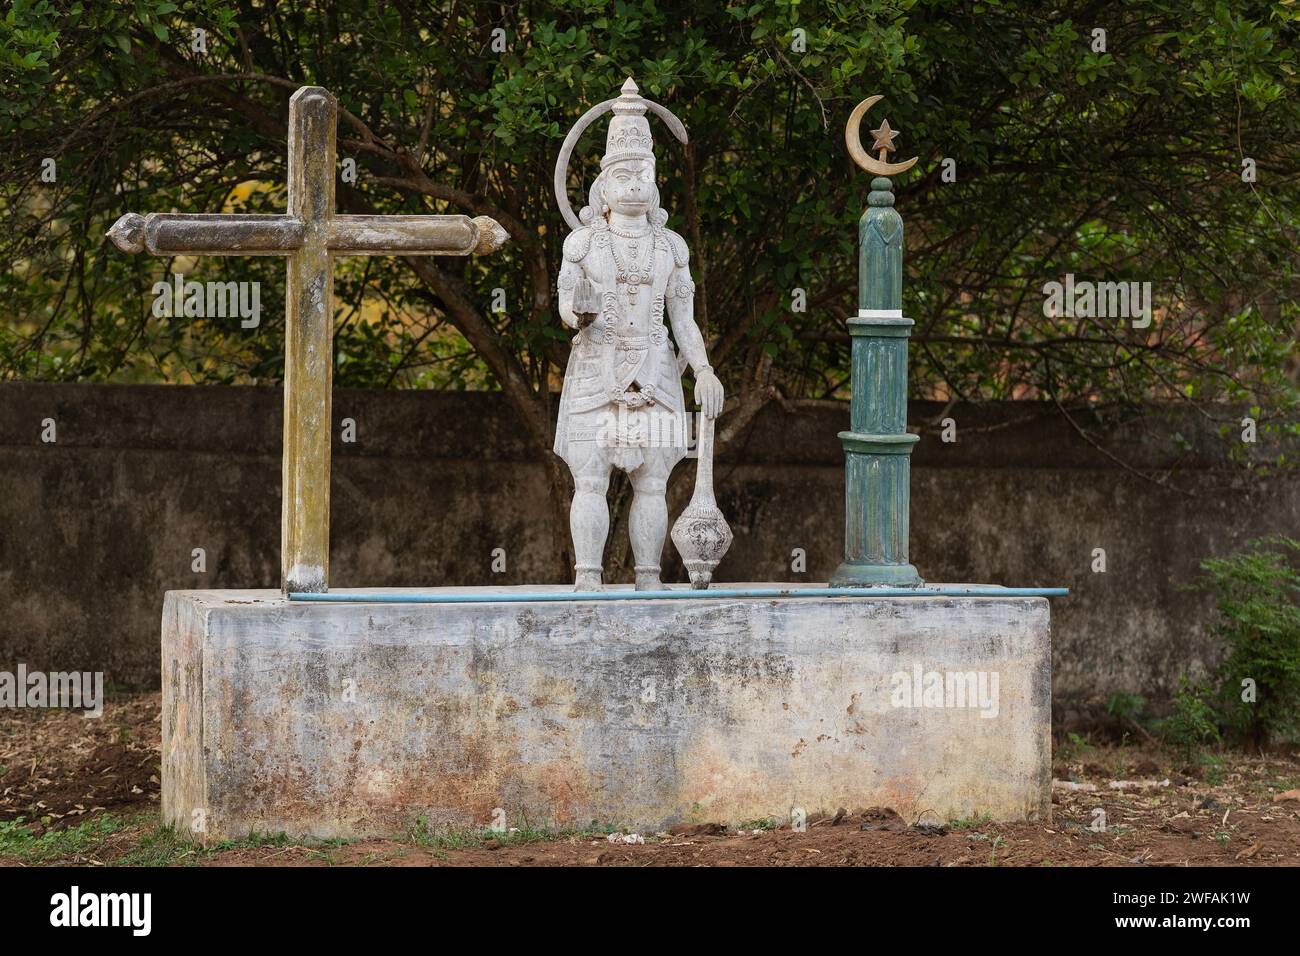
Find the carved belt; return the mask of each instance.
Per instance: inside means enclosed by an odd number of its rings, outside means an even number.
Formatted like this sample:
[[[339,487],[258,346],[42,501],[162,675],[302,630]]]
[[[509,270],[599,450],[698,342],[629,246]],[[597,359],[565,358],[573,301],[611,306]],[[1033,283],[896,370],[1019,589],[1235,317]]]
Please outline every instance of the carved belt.
[[[648,335],[633,336],[616,334],[605,346],[605,360],[602,364],[602,376],[604,389],[607,400],[632,408],[655,403],[655,373],[657,366],[658,350]]]

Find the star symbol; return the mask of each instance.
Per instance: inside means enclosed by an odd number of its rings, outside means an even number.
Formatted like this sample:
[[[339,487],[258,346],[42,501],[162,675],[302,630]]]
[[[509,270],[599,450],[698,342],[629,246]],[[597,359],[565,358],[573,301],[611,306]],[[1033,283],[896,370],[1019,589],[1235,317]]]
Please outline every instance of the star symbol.
[[[885,150],[892,152],[897,149],[893,144],[894,138],[898,135],[897,131],[892,130],[887,120],[882,121],[881,126],[877,129],[871,131],[874,138],[873,151],[880,151]]]

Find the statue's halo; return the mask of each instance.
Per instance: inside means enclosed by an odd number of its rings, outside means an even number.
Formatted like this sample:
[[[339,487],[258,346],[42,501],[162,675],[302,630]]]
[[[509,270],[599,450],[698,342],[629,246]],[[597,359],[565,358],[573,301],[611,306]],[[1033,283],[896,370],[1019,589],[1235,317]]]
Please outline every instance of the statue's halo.
[[[567,173],[572,152],[582,134],[589,125],[619,102],[618,97],[600,103],[589,109],[575,124],[566,137],[557,158],[554,175],[554,194],[563,217],[571,229],[581,228],[582,224],[573,211],[567,195]],[[663,120],[675,137],[684,145],[688,142],[686,130],[681,121],[668,108],[642,97],[648,109]]]

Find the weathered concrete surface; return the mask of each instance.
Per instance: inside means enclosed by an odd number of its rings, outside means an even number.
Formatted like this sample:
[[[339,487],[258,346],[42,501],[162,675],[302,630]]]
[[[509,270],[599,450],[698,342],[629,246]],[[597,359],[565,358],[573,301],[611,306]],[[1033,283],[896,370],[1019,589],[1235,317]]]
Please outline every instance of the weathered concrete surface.
[[[1043,598],[710,600],[434,605],[287,603],[277,591],[169,591],[163,617],[163,815],[184,832],[202,818],[204,841],[244,837],[252,830],[320,838],[399,833],[420,815],[439,823],[486,826],[501,807],[508,822],[609,823],[649,829],[689,820],[731,822],[877,805],[892,807],[909,819],[947,819],[987,813],[1000,820],[1047,819],[1050,813],[1050,650],[1048,602]],[[896,696],[917,666],[926,672],[984,672],[987,706],[912,707]]]

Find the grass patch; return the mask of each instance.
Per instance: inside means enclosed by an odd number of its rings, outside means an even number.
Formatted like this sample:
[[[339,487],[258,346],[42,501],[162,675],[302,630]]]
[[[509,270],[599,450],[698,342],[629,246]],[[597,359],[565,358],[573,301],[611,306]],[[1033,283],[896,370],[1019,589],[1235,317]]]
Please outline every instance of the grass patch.
[[[292,845],[296,842],[291,840],[287,834],[282,831],[277,833],[261,833],[253,830],[244,838],[240,840],[229,840],[214,844],[208,849],[216,851],[255,848],[278,848]]]
[[[116,866],[159,867],[177,865],[196,865],[211,853],[181,836],[169,825],[156,824],[144,828],[134,846],[120,858],[113,861]]]
[[[103,846],[107,838],[128,828],[132,824],[123,818],[110,814],[103,814],[84,821],[76,826],[37,834],[21,817],[12,821],[0,822],[0,856],[11,856],[25,863],[44,863],[49,861],[81,856]]]
[[[1215,754],[1202,754],[1199,761],[1202,768],[1204,780],[1209,786],[1216,787],[1223,783],[1227,775],[1229,768],[1227,762],[1223,756]]]
[[[407,829],[407,841],[422,847],[438,851],[481,848],[490,843],[496,846],[510,846],[574,838],[602,838],[613,832],[622,832],[619,827],[593,822],[588,827],[570,827],[558,828],[533,824],[521,818],[514,826],[496,832],[488,827],[463,827],[431,825],[426,817],[421,816]]]
[[[957,830],[977,829],[986,826],[992,822],[992,818],[991,814],[983,814],[969,818],[964,818],[950,821],[948,825],[950,829]]]
[[[1274,792],[1283,792],[1300,788],[1300,776],[1280,776],[1275,775],[1250,783],[1251,790],[1258,794],[1270,794]]]
[[[105,861],[115,866],[152,867],[199,864],[224,851],[300,845],[283,833],[251,833],[244,839],[221,842],[204,848],[170,826],[160,823],[155,814],[147,813],[128,818],[104,812],[73,827],[36,834],[31,825],[21,820],[0,823],[0,855],[27,864],[78,862],[105,849],[111,836],[134,830],[121,855]],[[349,844],[351,840],[335,839],[301,844],[306,848],[324,851]]]

